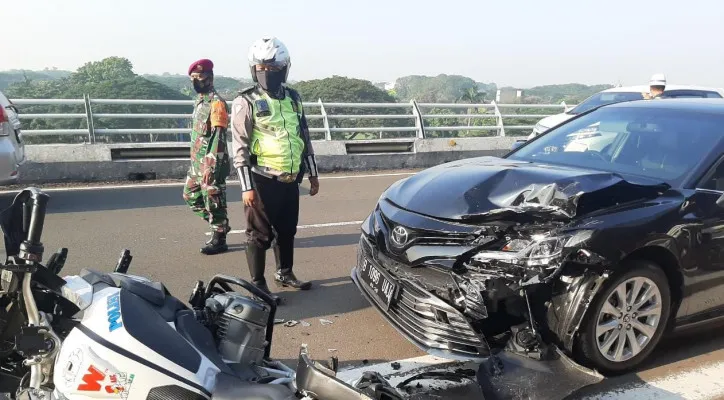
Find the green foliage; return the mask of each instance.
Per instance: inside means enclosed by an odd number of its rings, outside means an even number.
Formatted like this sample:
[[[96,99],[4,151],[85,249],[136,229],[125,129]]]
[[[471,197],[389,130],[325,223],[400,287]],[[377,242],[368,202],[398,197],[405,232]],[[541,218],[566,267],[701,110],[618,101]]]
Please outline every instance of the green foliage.
[[[76,72],[64,78],[47,81],[26,80],[12,84],[5,92],[11,98],[63,98],[82,99],[85,93],[92,99],[146,99],[187,100],[191,98],[160,83],[153,82],[137,75],[133,72],[131,63],[125,59],[112,57],[97,62],[87,63]],[[165,128],[187,128],[190,122],[186,119],[152,118],[94,118],[95,128],[120,129]],[[178,113],[191,114],[192,106],[124,105],[92,104],[94,114],[109,113]],[[32,119],[23,121],[24,129],[87,129],[87,122],[85,118],[71,119]],[[40,113],[64,113],[85,114],[85,107],[81,105],[21,106],[21,113],[29,114]],[[97,142],[126,142],[166,140],[179,140],[178,135],[114,135],[98,136]],[[74,135],[26,137],[28,144],[55,142],[63,143],[85,141],[89,138],[87,134]]]
[[[88,62],[73,72],[47,68],[42,71],[13,70],[0,73],[0,89],[11,98],[65,98],[82,99],[86,93],[92,99],[190,99],[196,96],[188,76],[181,74],[139,75],[134,72],[132,63],[124,57],[109,57],[98,61]],[[465,76],[440,74],[436,76],[423,76],[415,75],[398,78],[393,90],[385,90],[385,83],[339,76],[291,83],[300,93],[305,102],[314,103],[321,99],[326,103],[408,103],[413,99],[420,103],[488,104],[495,98],[498,88],[495,83],[481,83]],[[412,127],[414,123],[411,106],[403,107],[350,108],[325,106],[331,128]],[[523,103],[578,103],[587,97],[612,85],[600,85],[564,84],[540,86],[524,90]],[[430,117],[425,119],[425,127],[496,126],[497,120],[491,107],[479,108],[465,106],[450,108],[422,109],[423,114],[457,114],[461,117],[450,118]],[[95,129],[189,128],[189,118],[115,118],[95,117]],[[93,114],[114,113],[191,114],[192,106],[165,106],[93,104]],[[506,127],[517,125],[532,125],[545,115],[560,112],[552,109],[509,108],[500,110],[504,114],[527,114],[531,117],[505,118],[506,133],[515,135],[528,134],[522,130],[512,130]],[[23,119],[24,129],[87,129],[85,118],[65,119]],[[236,97],[239,90],[252,84],[251,79],[215,76],[215,86],[220,95],[229,101]],[[403,137],[413,137],[414,131],[366,132],[354,131],[333,133],[333,139],[353,139]],[[97,136],[98,141],[114,141],[118,142],[158,140],[188,140],[187,135],[115,135]],[[21,113],[65,113],[86,114],[84,105],[54,106],[20,106]],[[430,137],[490,136],[497,133],[496,129],[476,130],[454,130],[428,131]],[[308,106],[306,111],[315,140],[323,138],[323,120],[318,106]],[[28,143],[61,142],[75,142],[87,140],[88,134],[75,135],[26,137]],[[405,115],[405,118],[364,118],[365,114]],[[340,115],[354,115],[358,118],[334,118]]]
[[[338,76],[299,82],[293,86],[300,94],[305,102],[315,102],[321,99],[326,103],[332,102],[341,103],[395,103],[395,98],[375,84],[370,81]],[[392,127],[412,126],[413,118],[377,119],[364,118],[348,119],[341,119],[329,118],[330,128]],[[330,107],[325,105],[325,111],[330,115],[397,114],[411,114],[411,108],[392,107],[386,108],[360,108]],[[333,134],[333,138],[360,139],[376,137],[391,137],[410,136],[411,132],[347,132],[340,134]],[[309,118],[310,128],[323,128],[323,120],[316,118]],[[319,109],[315,107],[315,114],[319,114]],[[315,138],[322,135],[318,134]]]
[[[409,101],[413,99],[421,103],[452,103],[459,99],[466,92],[471,89],[476,89],[484,91],[489,91],[494,94],[494,84],[489,85],[477,83],[473,79],[458,75],[449,75],[442,74],[432,77],[415,75],[399,78],[395,83],[395,89],[400,100],[405,101]]]

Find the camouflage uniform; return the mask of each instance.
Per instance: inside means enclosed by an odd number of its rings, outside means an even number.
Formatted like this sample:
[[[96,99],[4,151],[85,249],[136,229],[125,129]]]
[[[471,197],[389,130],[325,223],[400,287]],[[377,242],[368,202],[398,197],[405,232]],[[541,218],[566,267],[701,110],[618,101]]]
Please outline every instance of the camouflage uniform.
[[[226,178],[230,172],[230,164],[227,141],[227,131],[229,119],[226,102],[215,92],[198,94],[193,116],[193,124],[191,136],[191,163],[183,193],[183,198],[195,214],[208,221],[215,236],[225,236],[229,229],[227,212],[226,189]]]

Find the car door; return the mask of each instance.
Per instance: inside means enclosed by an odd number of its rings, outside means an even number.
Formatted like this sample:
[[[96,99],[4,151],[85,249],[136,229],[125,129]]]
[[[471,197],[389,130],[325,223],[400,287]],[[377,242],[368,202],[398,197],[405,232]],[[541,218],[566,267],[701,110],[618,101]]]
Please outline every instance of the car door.
[[[724,314],[724,156],[721,156],[709,169],[697,185],[694,195],[690,197],[691,211],[697,222],[696,228],[691,229],[690,246],[691,258],[695,262],[684,269],[686,275],[688,296],[685,302],[687,307],[687,319],[691,322]]]

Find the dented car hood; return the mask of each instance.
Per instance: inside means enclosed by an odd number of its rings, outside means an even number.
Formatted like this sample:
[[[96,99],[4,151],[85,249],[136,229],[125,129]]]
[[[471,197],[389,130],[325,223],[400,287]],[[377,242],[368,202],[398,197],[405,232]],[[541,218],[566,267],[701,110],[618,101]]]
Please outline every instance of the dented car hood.
[[[670,187],[664,183],[637,177],[624,176],[611,172],[510,160],[494,157],[481,157],[441,165],[420,172],[391,186],[384,194],[385,198],[403,209],[436,218],[467,221],[523,218],[566,219],[619,204],[657,196]]]

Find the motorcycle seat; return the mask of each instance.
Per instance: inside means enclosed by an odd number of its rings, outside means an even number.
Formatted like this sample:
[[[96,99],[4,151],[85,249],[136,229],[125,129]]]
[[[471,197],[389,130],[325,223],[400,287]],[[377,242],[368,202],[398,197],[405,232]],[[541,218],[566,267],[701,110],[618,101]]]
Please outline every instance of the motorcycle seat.
[[[156,312],[161,315],[166,322],[175,322],[177,311],[188,308],[181,301],[171,295],[162,283],[150,281],[145,282],[134,279],[126,275],[115,273],[108,274],[88,269],[83,269],[80,274],[81,277],[93,286],[94,293],[109,287],[113,287],[125,289],[141,298],[151,304]]]
[[[216,387],[213,392],[211,400],[298,400],[294,392],[286,386],[282,385],[272,384],[251,383],[244,381],[233,375],[221,373],[217,375]]]

